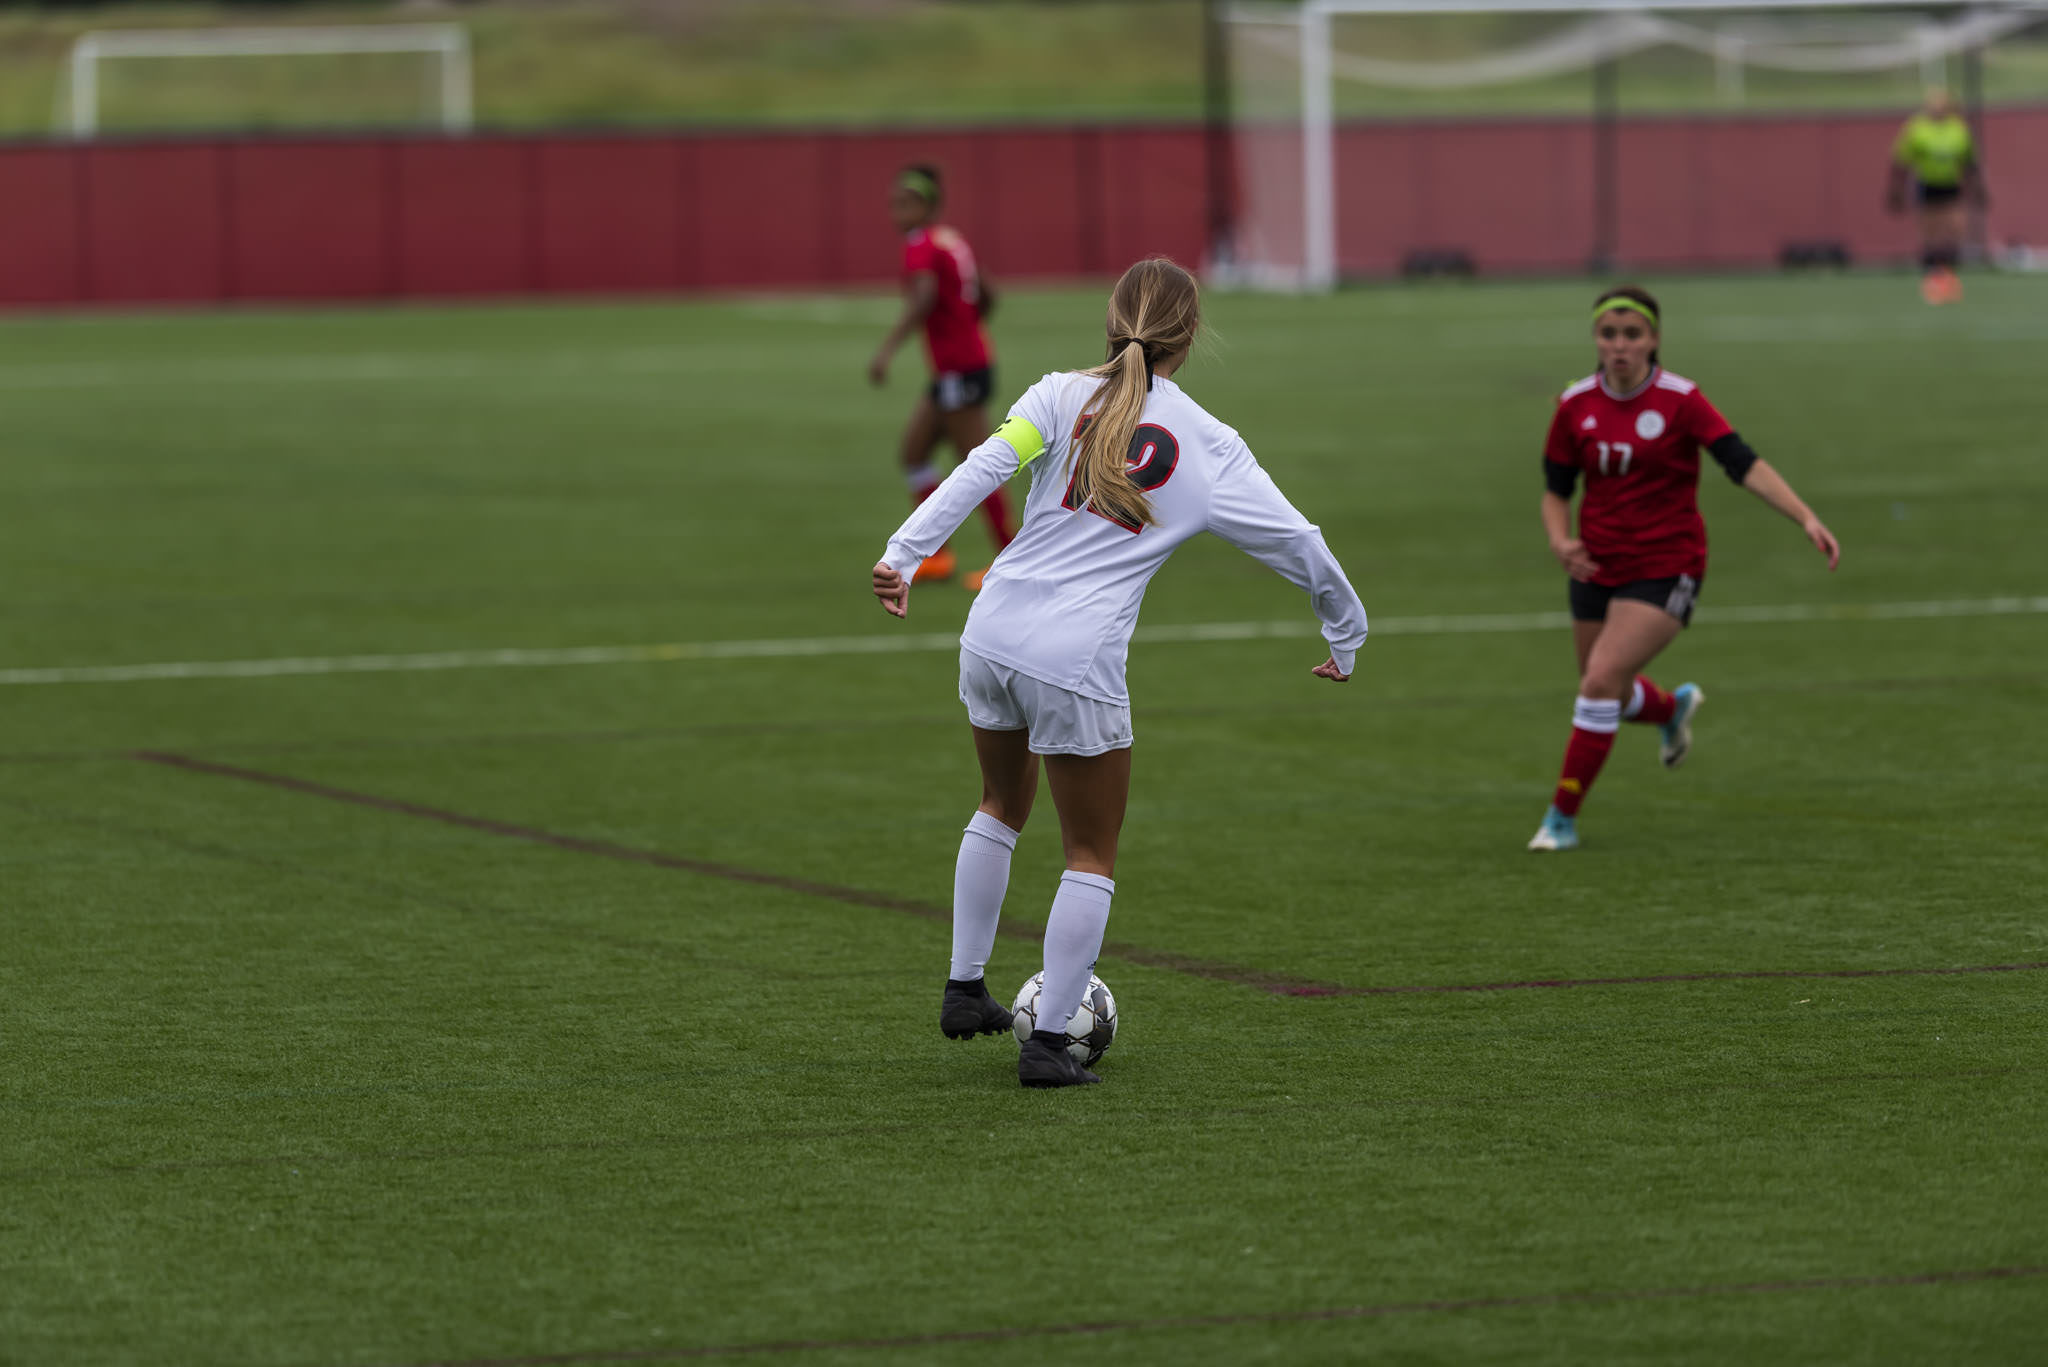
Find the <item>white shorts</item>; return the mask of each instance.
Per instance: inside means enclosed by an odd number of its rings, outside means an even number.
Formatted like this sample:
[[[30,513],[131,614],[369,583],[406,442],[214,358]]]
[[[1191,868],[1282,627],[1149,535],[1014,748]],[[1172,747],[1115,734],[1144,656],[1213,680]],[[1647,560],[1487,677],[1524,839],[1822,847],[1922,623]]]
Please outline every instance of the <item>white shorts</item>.
[[[1130,708],[1090,698],[1042,681],[986,659],[963,647],[960,654],[960,695],[974,727],[994,731],[1027,730],[1029,751],[1039,754],[1093,756],[1132,745]]]

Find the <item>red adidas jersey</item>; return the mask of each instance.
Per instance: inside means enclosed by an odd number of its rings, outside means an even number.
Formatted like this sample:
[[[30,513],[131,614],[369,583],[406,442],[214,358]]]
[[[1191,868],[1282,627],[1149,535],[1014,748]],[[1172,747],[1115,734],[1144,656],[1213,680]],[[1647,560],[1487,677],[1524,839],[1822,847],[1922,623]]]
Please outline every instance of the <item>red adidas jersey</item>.
[[[906,279],[922,271],[934,274],[938,286],[935,304],[925,320],[926,347],[934,373],[965,373],[989,367],[993,354],[979,316],[980,279],[971,247],[955,229],[942,225],[913,230],[906,238],[903,269]]]
[[[1600,570],[1593,581],[1606,586],[1679,575],[1704,576],[1708,541],[1696,500],[1701,448],[1732,432],[1728,423],[1691,381],[1658,367],[1636,392],[1622,399],[1610,395],[1597,373],[1573,385],[1562,394],[1545,444],[1545,460],[1580,470],[1586,485],[1578,516],[1578,534]]]

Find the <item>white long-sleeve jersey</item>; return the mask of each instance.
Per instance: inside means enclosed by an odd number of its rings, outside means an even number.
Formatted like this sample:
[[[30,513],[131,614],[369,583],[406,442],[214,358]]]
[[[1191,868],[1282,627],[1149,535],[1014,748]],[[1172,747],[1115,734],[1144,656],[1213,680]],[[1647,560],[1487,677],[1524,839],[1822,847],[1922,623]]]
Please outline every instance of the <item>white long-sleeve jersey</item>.
[[[1308,593],[1337,666],[1349,675],[1368,632],[1365,610],[1320,534],[1283,496],[1236,431],[1211,416],[1168,379],[1154,377],[1128,468],[1150,500],[1156,523],[1139,529],[1070,505],[1076,430],[1100,379],[1077,372],[1045,375],[1020,398],[997,433],[976,448],[891,537],[880,559],[909,579],[987,496],[1028,463],[1034,471],[1020,532],[988,572],[963,630],[962,646],[992,661],[1084,696],[1127,706],[1126,656],[1146,585],[1176,548],[1199,533],[1212,532],[1262,561]]]

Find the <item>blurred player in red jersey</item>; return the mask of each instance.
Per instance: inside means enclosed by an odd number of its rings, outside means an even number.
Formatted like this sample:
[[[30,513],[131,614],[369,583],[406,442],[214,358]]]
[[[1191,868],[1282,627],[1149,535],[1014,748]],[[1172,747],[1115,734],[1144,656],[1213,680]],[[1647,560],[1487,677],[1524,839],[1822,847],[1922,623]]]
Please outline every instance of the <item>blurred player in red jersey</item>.
[[[901,452],[914,506],[928,497],[944,478],[933,457],[941,440],[948,440],[962,458],[991,435],[986,405],[994,386],[993,353],[982,321],[993,304],[968,243],[957,230],[938,221],[942,195],[937,169],[923,164],[906,167],[892,185],[888,208],[897,229],[905,235],[904,259],[905,309],[868,364],[869,379],[879,387],[897,348],[922,326],[934,379],[916,405],[902,439]],[[998,486],[982,505],[998,555],[1015,534],[1007,492]],[[941,546],[916,573],[919,582],[952,578],[958,565],[952,549]],[[985,570],[970,572],[964,584],[971,591],[979,590]]]
[[[1575,817],[1624,720],[1659,726],[1663,764],[1676,768],[1691,745],[1691,724],[1705,693],[1690,682],[1667,694],[1642,672],[1689,621],[1706,568],[1707,540],[1696,497],[1702,447],[1741,485],[1799,525],[1833,570],[1841,557],[1837,539],[1770,465],[1755,454],[1692,382],[1659,366],[1660,309],[1652,294],[1625,284],[1598,297],[1592,318],[1599,370],[1563,391],[1546,439],[1541,516],[1551,549],[1570,576],[1569,597],[1581,684],[1560,781],[1530,850],[1576,849]],[[1570,498],[1582,473],[1587,483],[1574,537]]]

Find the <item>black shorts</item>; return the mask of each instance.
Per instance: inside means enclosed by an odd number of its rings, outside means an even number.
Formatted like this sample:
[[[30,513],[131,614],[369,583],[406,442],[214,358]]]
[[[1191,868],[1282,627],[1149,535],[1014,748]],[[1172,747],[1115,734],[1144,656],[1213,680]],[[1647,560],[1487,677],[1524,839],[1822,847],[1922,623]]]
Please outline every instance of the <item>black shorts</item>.
[[[1605,586],[1573,579],[1569,581],[1569,599],[1571,615],[1575,621],[1605,621],[1609,602],[1616,598],[1648,603],[1661,609],[1688,626],[1702,581],[1688,575],[1678,576],[1633,581],[1619,586]]]
[[[985,367],[976,371],[939,373],[928,388],[928,394],[940,412],[949,413],[985,404],[993,393],[995,377],[993,367]]]
[[[1916,186],[1916,200],[1922,207],[1939,207],[1956,202],[1961,194],[1961,184],[1943,185],[1931,185],[1919,182]]]

